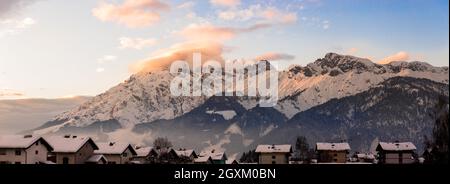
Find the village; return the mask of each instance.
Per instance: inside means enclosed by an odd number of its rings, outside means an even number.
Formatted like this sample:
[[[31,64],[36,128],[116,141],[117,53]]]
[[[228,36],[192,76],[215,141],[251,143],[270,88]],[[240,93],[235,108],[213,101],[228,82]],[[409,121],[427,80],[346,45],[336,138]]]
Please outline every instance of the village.
[[[17,135],[0,136],[0,164],[405,164],[424,163],[426,155],[432,150],[426,150],[422,157],[418,158],[416,152],[416,146],[410,142],[380,142],[376,148],[377,154],[355,152],[352,156],[350,153],[351,149],[349,143],[345,142],[333,143],[316,143],[314,150],[314,159],[307,161],[293,159],[293,148],[290,144],[282,145],[258,145],[254,151],[257,156],[256,162],[241,162],[238,160],[228,158],[225,152],[221,152],[216,150],[204,151],[198,153],[192,149],[175,149],[170,146],[164,147],[159,146],[155,147],[142,147],[133,145],[128,143],[114,142],[95,142],[92,138],[74,135],[49,136]]]

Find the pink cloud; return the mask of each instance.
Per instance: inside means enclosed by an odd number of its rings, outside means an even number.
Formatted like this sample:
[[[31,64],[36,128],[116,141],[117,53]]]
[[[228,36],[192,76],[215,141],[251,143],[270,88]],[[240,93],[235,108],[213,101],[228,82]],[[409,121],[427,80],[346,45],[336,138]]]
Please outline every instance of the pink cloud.
[[[210,3],[214,5],[223,6],[230,7],[234,7],[240,4],[241,2],[241,0],[210,0]]]
[[[250,32],[266,28],[272,26],[269,24],[256,24],[249,27],[243,28],[223,27],[219,27],[209,24],[201,24],[203,25],[196,24],[192,24],[182,30],[180,33],[184,38],[188,40],[203,41],[217,41],[222,42],[234,38],[237,34]]]
[[[288,60],[294,60],[295,58],[295,56],[289,54],[273,52],[269,52],[255,58],[255,60],[259,61],[264,60],[271,61]]]
[[[261,20],[267,22],[272,23],[276,23],[289,24],[297,22],[298,18],[297,17],[297,13],[279,9],[275,7],[263,7],[259,5],[253,5],[247,8],[242,9],[236,8],[220,11],[218,13],[219,18],[229,21],[233,20],[246,21],[253,19]]]
[[[160,16],[160,11],[167,11],[171,8],[166,4],[157,0],[127,0],[122,4],[116,4],[108,3],[104,2],[100,3],[98,7],[92,10],[93,15],[102,21],[113,22],[125,25],[131,28],[145,27],[153,25],[159,21],[161,17]]]
[[[378,64],[388,64],[395,61],[407,61],[411,59],[409,58],[411,58],[409,53],[402,51],[400,52],[399,52],[393,55],[387,57],[379,61],[378,60]]]

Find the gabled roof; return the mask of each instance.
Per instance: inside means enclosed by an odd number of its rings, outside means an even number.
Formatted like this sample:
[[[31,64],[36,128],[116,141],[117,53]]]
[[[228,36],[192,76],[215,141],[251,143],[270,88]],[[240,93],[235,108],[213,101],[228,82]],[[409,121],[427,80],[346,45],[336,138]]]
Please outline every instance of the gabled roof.
[[[204,157],[199,157],[194,160],[194,163],[205,163],[209,161],[212,162],[213,161],[211,157],[209,156],[202,156]]]
[[[179,150],[174,152],[176,153],[178,157],[191,157],[192,155],[196,158],[198,157],[194,150],[190,149],[192,150]]]
[[[102,160],[106,163],[107,162],[107,158],[103,155],[99,154],[100,155],[95,155],[91,156],[88,160],[85,161],[88,163],[97,163],[101,160]]]
[[[66,135],[68,136],[54,136],[44,137],[45,140],[54,148],[53,152],[60,153],[75,153],[79,151],[84,145],[88,143],[92,145],[95,151],[96,150],[100,149],[98,147],[93,140],[89,137],[70,136]]]
[[[225,153],[226,152],[218,152],[214,150],[210,151],[202,151],[199,155],[199,157],[205,157],[210,156],[212,160],[226,160],[228,159]]]
[[[316,150],[321,151],[349,151],[350,149],[350,145],[347,143],[316,143]]]
[[[395,143],[389,142],[380,142],[377,148],[377,150],[394,151],[412,151],[417,149],[415,145],[411,142],[393,142]]]
[[[35,143],[39,141],[43,141],[41,142],[46,146],[48,150],[53,150],[53,147],[45,140],[41,137],[37,137],[30,135],[24,135],[26,136],[18,135],[3,135],[5,136],[0,136],[0,148],[5,148],[22,149],[26,149],[33,145]]]
[[[121,142],[110,142],[108,143],[97,143],[97,145],[99,148],[98,150],[94,151],[94,153],[99,154],[105,154],[109,155],[116,154],[120,154],[124,153],[129,148],[133,155],[137,155],[136,151],[135,150],[130,144]]]
[[[291,153],[292,151],[292,146],[290,145],[258,145],[255,152],[258,153]]]
[[[152,151],[154,154],[158,154],[158,152],[152,147],[136,147],[135,150],[137,154],[137,157],[146,157],[150,155]]]

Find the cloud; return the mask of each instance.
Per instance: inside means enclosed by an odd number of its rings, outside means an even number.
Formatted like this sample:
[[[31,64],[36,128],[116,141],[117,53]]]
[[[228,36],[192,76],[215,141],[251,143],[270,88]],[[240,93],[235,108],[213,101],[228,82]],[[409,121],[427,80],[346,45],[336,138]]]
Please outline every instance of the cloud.
[[[192,8],[195,4],[195,2],[191,1],[186,1],[188,2],[184,2],[178,5],[177,8],[180,9],[188,9]]]
[[[0,20],[0,38],[4,36],[11,35],[15,35],[32,26],[36,24],[36,22],[34,19],[30,18],[23,18],[25,19],[16,20],[12,19],[4,20]]]
[[[200,53],[202,56],[202,61],[213,60],[219,61],[223,61],[222,54],[226,50],[222,44],[217,42],[186,42],[182,43],[176,44],[171,47],[166,49],[162,49],[155,52],[153,57],[131,65],[129,70],[133,73],[160,70],[168,70],[172,62],[179,60],[186,61],[192,63],[193,53]]]
[[[378,60],[378,64],[388,64],[395,61],[407,61],[411,59],[409,58],[411,58],[409,53],[402,51],[400,52],[399,52],[393,55],[387,57],[379,61]]]
[[[289,54],[273,52],[269,52],[255,58],[255,60],[259,61],[264,60],[271,61],[288,60],[294,60],[295,58],[295,56]]]
[[[96,72],[101,73],[105,71],[105,68],[100,67],[96,69]]]
[[[349,55],[355,55],[359,50],[359,49],[354,47],[349,49],[348,48],[347,53]]]
[[[127,0],[122,4],[115,4],[111,3],[101,2],[98,7],[92,10],[93,15],[102,21],[110,22],[114,22],[125,25],[131,28],[135,28],[151,26],[159,22],[161,17],[159,12],[166,11],[170,9],[169,5],[158,0]]]
[[[269,24],[256,24],[249,27],[243,28],[223,27],[219,27],[209,24],[191,24],[178,33],[183,36],[186,40],[203,41],[213,41],[211,40],[222,42],[234,38],[237,34],[251,32],[272,26]]]
[[[231,7],[235,7],[241,4],[241,0],[210,0],[210,3],[217,6]]]
[[[322,27],[325,31],[326,30],[330,28],[330,22],[327,20],[326,20],[322,22]]]
[[[119,38],[120,45],[120,49],[133,49],[140,50],[144,48],[144,47],[151,46],[156,44],[156,39],[150,38],[151,39],[136,38],[123,37]]]
[[[104,64],[109,62],[114,61],[117,59],[117,56],[111,55],[106,55],[102,57],[98,59],[97,58],[97,62],[100,64]]]
[[[15,90],[7,89],[0,89],[0,99],[11,99],[22,98],[26,95],[23,93]]]
[[[1,0],[0,3],[0,19],[3,18],[12,13],[15,13],[24,7],[36,1],[34,0]]]
[[[218,18],[229,21],[248,21],[254,19],[258,20],[272,23],[276,23],[289,24],[297,22],[297,13],[284,10],[271,6],[266,7],[262,7],[260,4],[252,5],[247,8],[241,9],[237,9],[237,8],[220,11],[218,13]]]

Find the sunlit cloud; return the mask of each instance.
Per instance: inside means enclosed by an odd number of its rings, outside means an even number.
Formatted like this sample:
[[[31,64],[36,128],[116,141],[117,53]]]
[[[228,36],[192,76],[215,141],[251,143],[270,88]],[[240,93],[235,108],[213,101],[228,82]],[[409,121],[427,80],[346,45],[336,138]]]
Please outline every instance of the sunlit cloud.
[[[411,59],[409,58],[411,58],[409,53],[402,51],[400,52],[399,52],[393,55],[387,57],[379,61],[378,60],[378,64],[388,64],[395,61],[407,61]]]
[[[210,0],[210,3],[217,6],[232,7],[233,7],[237,6],[241,4],[241,0]]]
[[[178,33],[188,40],[201,41],[225,41],[234,38],[237,34],[250,32],[266,28],[272,26],[269,24],[256,24],[249,27],[242,28],[226,27],[220,27],[209,24],[191,24]]]
[[[191,1],[186,1],[188,2],[184,2],[178,5],[177,8],[180,9],[188,9],[192,8],[195,4],[195,2]]]
[[[263,60],[272,61],[278,61],[283,60],[287,61],[294,60],[295,58],[295,56],[289,54],[283,53],[271,52],[267,52],[269,53],[266,53],[256,57],[255,60],[259,61]]]
[[[137,38],[121,37],[120,39],[119,37],[120,47],[118,48],[123,49],[133,49],[140,50],[146,47],[155,45],[156,43],[156,39],[151,38],[149,39]]]
[[[130,70],[132,73],[152,71],[167,70],[172,62],[179,60],[188,62],[192,64],[193,57],[193,53],[200,53],[202,56],[202,61],[211,60],[219,61],[223,61],[222,56],[223,52],[227,50],[221,43],[215,42],[186,42],[182,43],[176,44],[168,48],[159,50],[152,54],[154,56],[150,58],[130,65]]]
[[[97,7],[92,10],[93,15],[102,21],[110,22],[114,22],[125,25],[131,28],[135,28],[151,26],[159,22],[161,17],[160,13],[164,11],[168,11],[170,9],[169,5],[165,3],[158,0],[125,0],[124,4],[117,4],[102,2]]]

